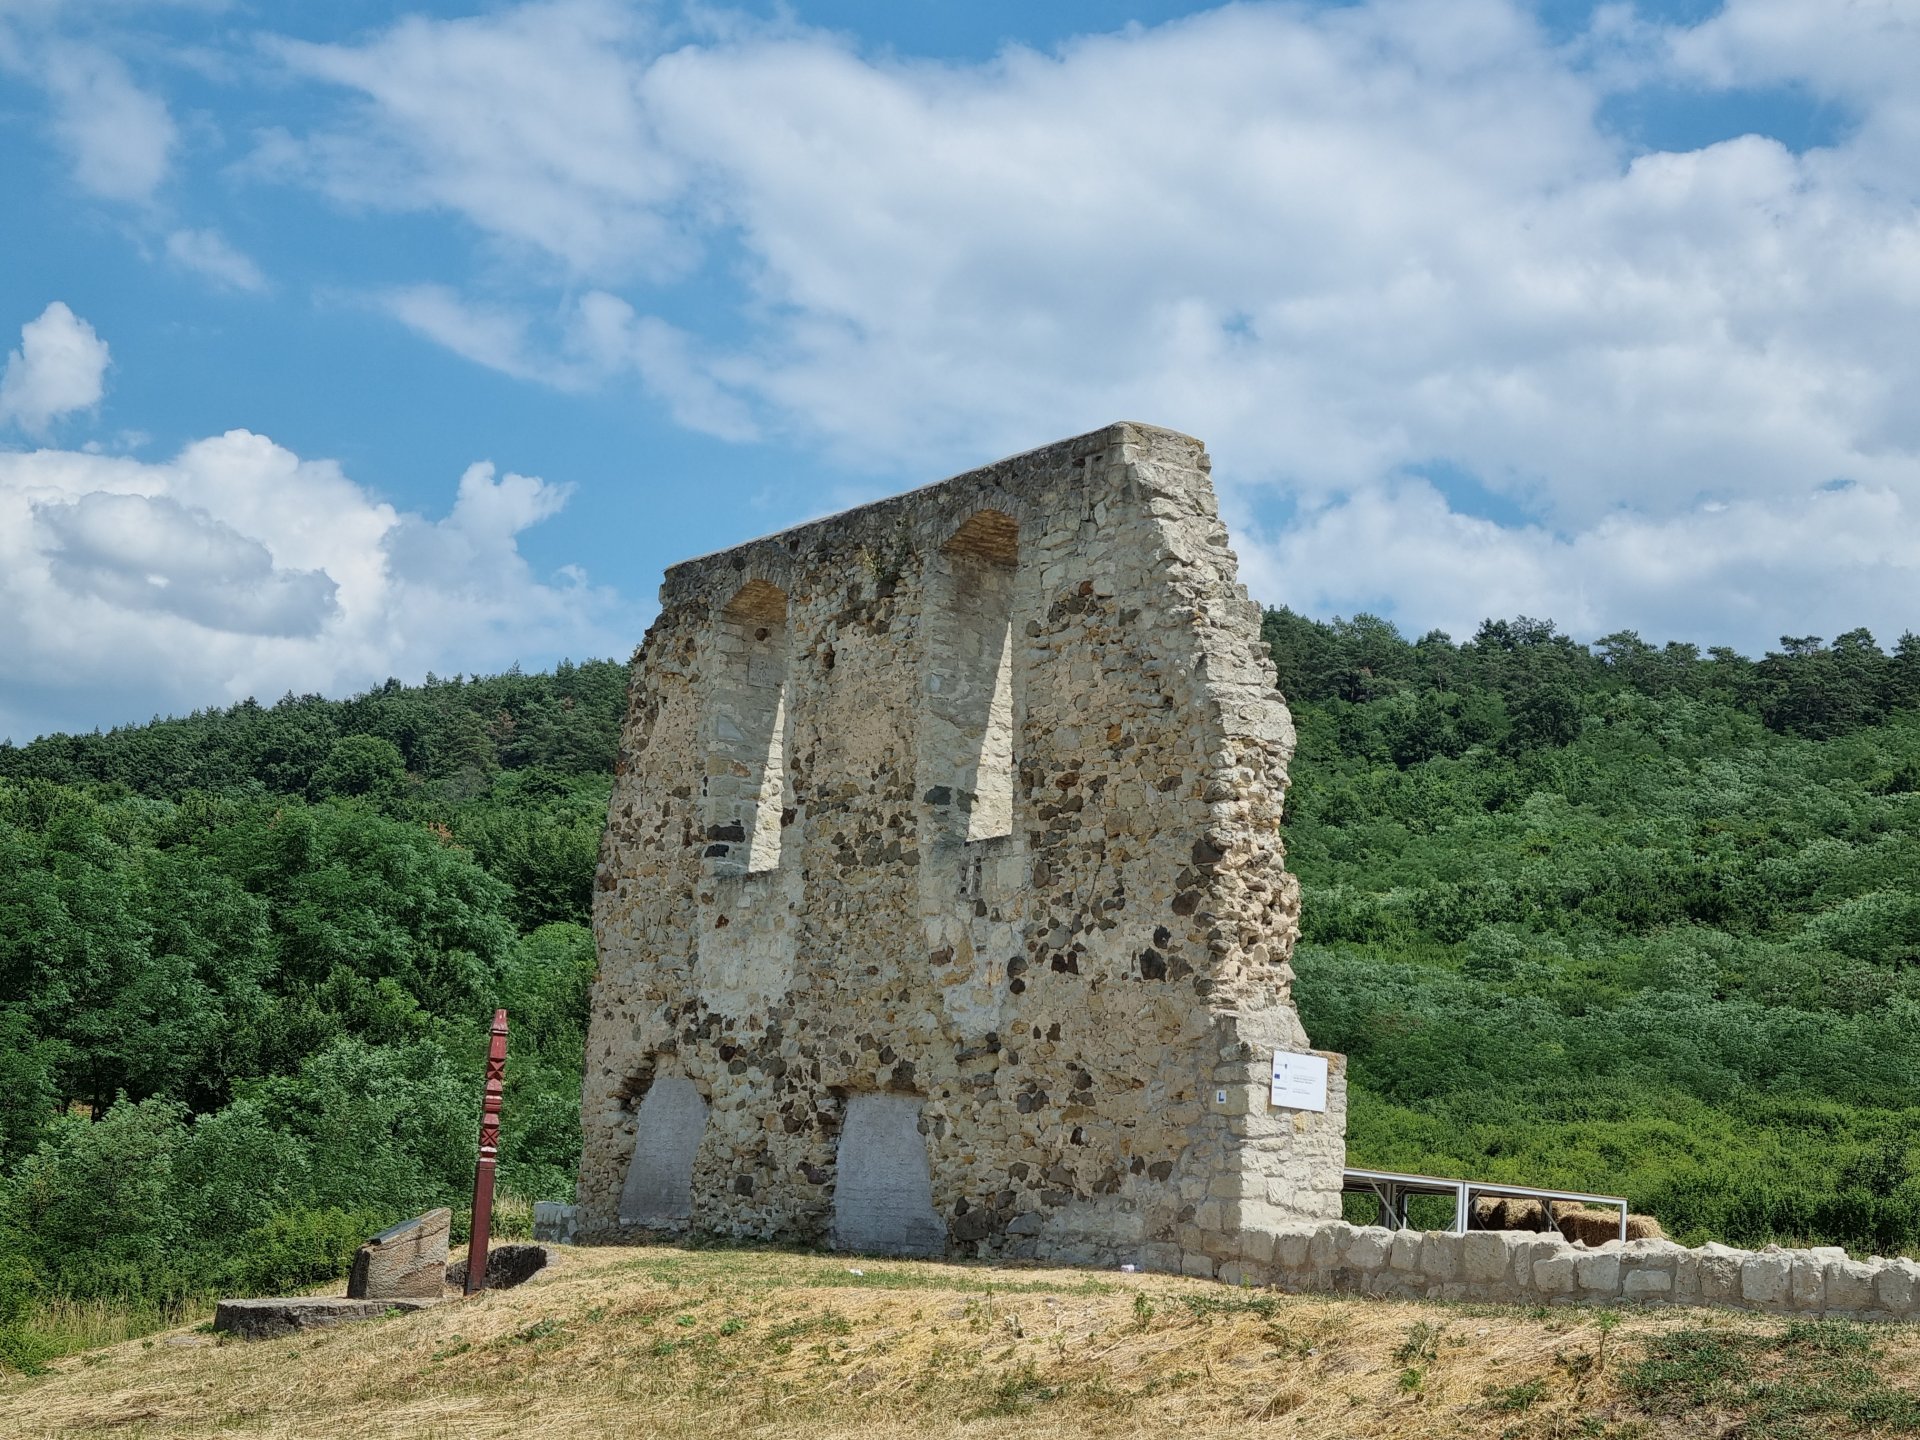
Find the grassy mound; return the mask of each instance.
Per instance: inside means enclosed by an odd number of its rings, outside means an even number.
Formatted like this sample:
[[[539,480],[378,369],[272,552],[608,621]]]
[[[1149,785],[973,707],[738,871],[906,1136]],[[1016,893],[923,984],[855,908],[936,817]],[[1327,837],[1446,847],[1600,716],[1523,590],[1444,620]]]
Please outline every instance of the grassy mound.
[[[0,1433],[18,1437],[426,1436],[965,1437],[1272,1433],[1300,1437],[1777,1437],[1920,1434],[1920,1334],[1695,1311],[1525,1310],[1275,1295],[1168,1277],[897,1262],[768,1252],[606,1248],[571,1252],[529,1285],[429,1311],[281,1342],[227,1343],[200,1327],[107,1347],[62,1361],[49,1375],[0,1381]]]

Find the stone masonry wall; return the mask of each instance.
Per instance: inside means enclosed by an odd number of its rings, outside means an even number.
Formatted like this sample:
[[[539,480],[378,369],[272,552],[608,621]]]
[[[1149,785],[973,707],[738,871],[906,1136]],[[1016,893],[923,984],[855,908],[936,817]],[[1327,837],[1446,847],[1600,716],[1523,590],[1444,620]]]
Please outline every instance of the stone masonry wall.
[[[1838,1247],[1749,1251],[1713,1244],[1691,1249],[1663,1240],[1617,1241],[1593,1248],[1572,1244],[1559,1235],[1512,1231],[1400,1232],[1335,1222],[1243,1231],[1237,1256],[1220,1261],[1208,1252],[1148,1246],[1140,1261],[1147,1270],[1211,1276],[1232,1284],[1299,1290],[1348,1291],[1393,1297],[1523,1304],[1601,1304],[1621,1301],[1716,1306],[1818,1317],[1906,1322],[1920,1318],[1920,1265],[1909,1259],[1852,1260]]]
[[[1271,1055],[1309,1048],[1289,998],[1298,888],[1284,870],[1279,823],[1294,733],[1214,503],[1205,451],[1188,436],[1118,424],[905,495],[671,568],[636,666],[595,897],[599,958],[583,1091],[582,1238],[681,1230],[940,1253],[1132,1262],[1150,1245],[1233,1263],[1244,1231],[1337,1216],[1344,1129],[1344,1062],[1332,1055],[1326,1112],[1282,1110],[1267,1103]]]

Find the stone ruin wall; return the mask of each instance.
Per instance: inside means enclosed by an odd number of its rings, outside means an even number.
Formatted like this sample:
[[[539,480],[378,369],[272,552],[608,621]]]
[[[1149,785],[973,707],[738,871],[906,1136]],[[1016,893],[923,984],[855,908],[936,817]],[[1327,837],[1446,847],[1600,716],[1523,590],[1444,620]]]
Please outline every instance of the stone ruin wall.
[[[1266,1092],[1272,1052],[1308,1049],[1289,996],[1299,890],[1283,868],[1279,825],[1293,732],[1217,509],[1199,442],[1145,426],[1116,426],[672,569],[637,662],[595,897],[599,954],[583,1094],[582,1239],[685,1230],[915,1253],[1137,1262],[1147,1245],[1232,1261],[1245,1231],[1337,1216],[1344,1151],[1344,1065],[1333,1056],[1326,1113],[1272,1108]]]

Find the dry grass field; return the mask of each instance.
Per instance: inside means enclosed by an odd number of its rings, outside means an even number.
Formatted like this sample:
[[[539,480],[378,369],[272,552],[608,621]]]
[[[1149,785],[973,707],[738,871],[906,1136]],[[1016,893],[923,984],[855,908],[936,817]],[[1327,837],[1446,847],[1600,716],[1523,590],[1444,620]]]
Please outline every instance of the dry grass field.
[[[760,1250],[572,1249],[534,1283],[427,1311],[285,1340],[239,1344],[192,1327],[72,1355],[45,1375],[0,1377],[0,1434],[9,1437],[405,1437],[806,1437],[811,1440],[920,1436],[1052,1440],[1089,1435],[1352,1437],[1777,1437],[1920,1433],[1920,1332],[1804,1323],[1694,1310],[1523,1310],[1276,1295],[1169,1277],[880,1261]]]

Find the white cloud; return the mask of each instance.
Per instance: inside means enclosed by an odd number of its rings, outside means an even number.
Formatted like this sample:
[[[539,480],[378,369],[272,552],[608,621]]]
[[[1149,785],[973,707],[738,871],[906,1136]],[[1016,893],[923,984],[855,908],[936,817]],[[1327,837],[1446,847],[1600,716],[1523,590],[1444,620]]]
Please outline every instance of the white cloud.
[[[54,106],[53,129],[73,165],[73,178],[85,189],[108,200],[147,202],[168,175],[178,134],[165,102],[135,84],[118,58],[93,46],[57,43],[47,46],[39,58],[42,77]]]
[[[1414,481],[1363,490],[1304,516],[1282,534],[1241,540],[1244,575],[1256,597],[1313,614],[1397,611],[1465,639],[1487,616],[1549,615],[1565,628],[1592,638],[1622,627],[1703,644],[1743,643],[1753,653],[1775,644],[1782,632],[1834,635],[1865,624],[1886,644],[1920,624],[1912,598],[1920,592],[1920,504],[1889,490],[1844,485],[1783,499],[1712,502],[1661,518],[1619,513],[1569,537],[1534,526],[1507,527],[1455,512],[1430,484]]]
[[[273,145],[269,160],[303,174],[349,203],[442,210],[467,218],[490,235],[528,253],[554,256],[575,268],[656,275],[674,273],[693,253],[661,206],[683,188],[678,163],[653,141],[629,59],[652,33],[633,8],[606,0],[562,0],[445,22],[409,17],[363,48],[280,41],[273,49],[296,71],[358,91],[365,102],[344,127],[301,144]]]
[[[567,385],[562,368],[542,365],[530,349],[528,316],[511,308],[469,301],[444,284],[421,284],[393,289],[371,297],[373,303],[412,330],[470,361],[518,378]]]
[[[1682,540],[1696,569],[1733,588],[1688,592],[1743,643],[1766,642],[1818,593],[1891,615],[1912,573],[1847,527],[1904,523],[1920,506],[1920,173],[1910,161],[1920,143],[1920,20],[1910,6],[1866,0],[1834,14],[1787,0],[1733,0],[1701,25],[1663,26],[1612,7],[1578,46],[1556,47],[1514,0],[1373,0],[1331,8],[1255,3],[969,65],[896,61],[795,25],[664,37],[617,6],[583,0],[445,22],[411,18],[363,45],[287,45],[288,63],[354,97],[335,122],[278,143],[276,164],[345,200],[457,214],[509,263],[486,304],[444,293],[446,309],[557,317],[488,330],[441,324],[441,340],[500,367],[584,385],[635,372],[681,424],[731,437],[772,434],[907,479],[1129,415],[1205,436],[1241,510],[1278,491],[1294,495],[1329,543],[1362,515],[1397,514],[1462,546],[1445,590],[1379,573],[1381,604],[1413,617],[1531,607],[1600,626],[1686,620],[1665,582],[1600,583]],[[1801,154],[1756,135],[1680,153],[1633,154],[1599,119],[1611,92],[1645,84],[1788,88],[1843,108],[1847,138]],[[1397,477],[1437,461],[1468,471],[1538,522],[1516,532],[1417,502]],[[677,304],[671,326],[652,291],[702,261],[705,307]],[[1833,532],[1762,564],[1750,547],[1809,523]],[[1854,482],[1845,502],[1811,498],[1833,480]],[[1833,586],[1824,567],[1846,560],[1859,584]],[[1766,574],[1749,607],[1740,576]],[[570,298],[529,303],[528,286]]]
[[[564,655],[623,653],[636,630],[616,598],[570,570],[546,579],[535,574],[517,547],[520,533],[561,509],[567,488],[476,464],[462,477],[451,513],[441,520],[397,511],[358,486],[332,462],[304,460],[262,436],[238,430],[195,442],[163,464],[64,450],[0,454],[0,613],[0,734],[22,740],[47,729],[189,708],[288,691],[342,693],[394,675],[487,670]]]
[[[173,262],[224,288],[254,293],[264,292],[268,288],[265,276],[252,259],[232,246],[216,228],[174,230],[167,236],[166,251]]]
[[[64,415],[96,405],[102,397],[110,351],[91,326],[60,301],[51,302],[40,316],[22,326],[20,348],[9,353],[4,373],[0,373],[0,427],[11,423],[36,436],[45,434],[52,421]]]

